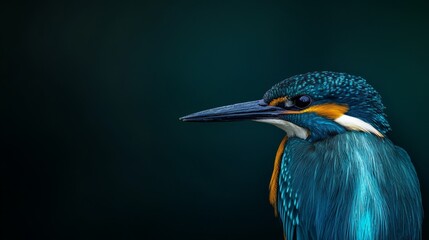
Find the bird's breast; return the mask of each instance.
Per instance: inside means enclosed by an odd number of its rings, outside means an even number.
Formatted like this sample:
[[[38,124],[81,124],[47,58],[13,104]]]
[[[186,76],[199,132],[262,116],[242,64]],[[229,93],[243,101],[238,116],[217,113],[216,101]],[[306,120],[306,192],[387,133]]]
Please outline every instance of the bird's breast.
[[[402,234],[406,236],[414,236],[412,232],[418,232],[421,210],[420,194],[416,175],[408,156],[403,150],[401,151],[387,139],[382,139],[369,133],[347,132],[328,139],[312,143],[298,138],[290,138],[285,145],[281,161],[278,182],[277,204],[279,214],[284,224],[292,228],[298,228],[310,235],[319,236],[323,239],[372,239],[381,235],[380,239],[387,239],[392,229],[401,228],[406,225]],[[408,223],[403,222],[406,218]]]

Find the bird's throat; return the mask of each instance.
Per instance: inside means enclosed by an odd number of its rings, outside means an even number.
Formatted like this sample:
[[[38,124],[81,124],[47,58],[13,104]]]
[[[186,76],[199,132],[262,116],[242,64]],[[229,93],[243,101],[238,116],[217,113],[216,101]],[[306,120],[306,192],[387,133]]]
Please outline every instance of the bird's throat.
[[[284,151],[286,142],[287,142],[288,138],[286,135],[282,140],[280,144],[276,153],[273,170],[269,186],[269,200],[274,209],[275,216],[277,216],[277,202],[278,182],[280,169],[282,156]]]

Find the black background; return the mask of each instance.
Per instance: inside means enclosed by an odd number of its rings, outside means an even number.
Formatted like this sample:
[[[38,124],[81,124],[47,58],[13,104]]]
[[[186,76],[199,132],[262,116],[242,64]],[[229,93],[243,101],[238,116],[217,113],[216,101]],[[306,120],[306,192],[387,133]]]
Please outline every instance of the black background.
[[[365,2],[361,1],[277,1],[271,2],[165,1],[95,2],[59,1],[30,3],[14,1],[0,4],[1,134],[3,141],[1,163],[1,239],[282,239],[281,226],[268,202],[268,185],[276,149],[284,133],[271,126],[251,122],[208,124],[179,123],[178,117],[203,109],[238,102],[258,99],[275,83],[292,75],[318,70],[339,71],[364,76],[382,95],[393,131],[388,136],[410,153],[420,178],[424,204],[427,210],[429,188],[427,148],[427,95],[429,60],[429,5],[416,1]]]

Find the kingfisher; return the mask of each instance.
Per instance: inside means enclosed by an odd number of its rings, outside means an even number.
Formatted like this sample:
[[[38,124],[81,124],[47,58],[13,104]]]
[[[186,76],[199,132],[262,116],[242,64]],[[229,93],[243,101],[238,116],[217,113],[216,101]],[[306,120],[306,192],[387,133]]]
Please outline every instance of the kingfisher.
[[[421,239],[421,228],[423,216],[423,210],[419,183],[415,169],[406,151],[392,143],[386,135],[391,129],[387,120],[380,94],[363,78],[344,73],[324,71],[297,75],[286,79],[275,85],[264,94],[263,99],[219,107],[191,114],[179,119],[188,122],[211,122],[249,120],[271,124],[285,131],[285,136],[282,140],[275,156],[274,167],[269,185],[269,201],[274,208],[274,214],[281,218],[284,238],[288,240],[299,239],[354,239],[359,240],[382,239]]]

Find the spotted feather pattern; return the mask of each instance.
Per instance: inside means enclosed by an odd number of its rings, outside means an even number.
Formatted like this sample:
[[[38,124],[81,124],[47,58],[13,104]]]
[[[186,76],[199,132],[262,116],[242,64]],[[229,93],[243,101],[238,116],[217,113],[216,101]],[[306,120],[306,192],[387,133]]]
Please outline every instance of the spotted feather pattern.
[[[284,234],[286,237],[286,239],[294,239],[296,229],[300,222],[298,211],[299,211],[299,207],[300,201],[298,193],[296,189],[294,189],[291,183],[292,179],[292,176],[288,168],[291,160],[290,156],[285,151],[283,154],[279,179],[279,190],[278,194],[279,201],[278,210],[281,218],[283,222],[284,230]]]

